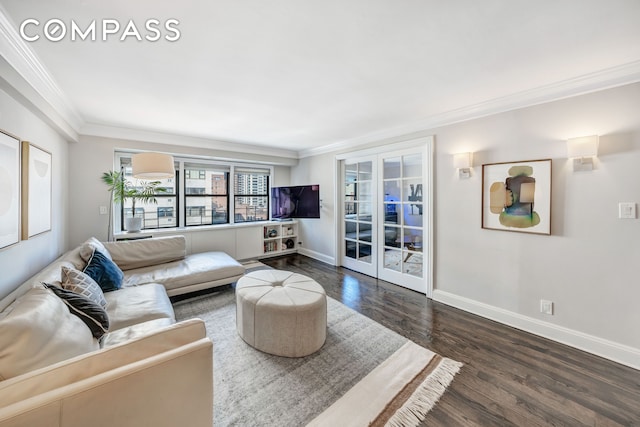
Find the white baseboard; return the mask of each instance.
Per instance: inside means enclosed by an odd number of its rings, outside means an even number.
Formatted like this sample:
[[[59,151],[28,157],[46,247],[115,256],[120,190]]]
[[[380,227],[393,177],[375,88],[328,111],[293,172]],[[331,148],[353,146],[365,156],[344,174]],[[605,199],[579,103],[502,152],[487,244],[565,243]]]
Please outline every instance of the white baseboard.
[[[433,300],[437,301],[492,320],[550,339],[636,369],[640,369],[640,349],[624,345],[574,330],[539,320],[460,296],[444,291],[435,289],[433,293]]]
[[[335,258],[321,253],[304,248],[299,248],[298,253],[328,264],[336,266],[335,265]]]

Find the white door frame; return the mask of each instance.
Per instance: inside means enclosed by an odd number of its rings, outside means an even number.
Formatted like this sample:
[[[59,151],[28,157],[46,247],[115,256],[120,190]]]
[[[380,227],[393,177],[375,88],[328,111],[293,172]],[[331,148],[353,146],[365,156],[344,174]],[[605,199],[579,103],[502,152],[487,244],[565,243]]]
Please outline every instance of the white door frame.
[[[425,181],[423,185],[424,199],[424,234],[430,237],[423,240],[423,250],[428,253],[423,255],[424,277],[426,288],[426,294],[427,298],[432,298],[434,273],[433,266],[434,232],[433,224],[434,212],[433,184],[434,178],[433,164],[434,136],[427,136],[390,144],[335,155],[334,162],[335,189],[334,194],[334,215],[335,245],[334,250],[335,256],[335,265],[341,265],[344,250],[343,243],[343,223],[342,219],[343,213],[343,197],[341,161],[349,158],[362,157],[419,147],[424,147],[425,151],[424,162],[424,177]]]

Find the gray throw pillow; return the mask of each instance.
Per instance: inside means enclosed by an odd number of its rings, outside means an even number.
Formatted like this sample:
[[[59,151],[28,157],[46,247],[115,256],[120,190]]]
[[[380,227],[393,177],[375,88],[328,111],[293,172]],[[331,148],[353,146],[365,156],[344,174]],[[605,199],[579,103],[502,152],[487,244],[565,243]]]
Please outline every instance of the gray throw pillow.
[[[107,303],[102,290],[96,281],[86,274],[78,270],[64,266],[63,266],[61,271],[62,285],[63,288],[84,296],[105,308]]]

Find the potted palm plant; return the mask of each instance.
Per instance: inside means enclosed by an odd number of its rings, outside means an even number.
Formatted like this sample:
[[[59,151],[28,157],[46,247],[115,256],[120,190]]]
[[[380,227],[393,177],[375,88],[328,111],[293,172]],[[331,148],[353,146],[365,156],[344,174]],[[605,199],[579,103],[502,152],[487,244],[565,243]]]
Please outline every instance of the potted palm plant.
[[[151,181],[139,180],[140,186],[133,186],[128,183],[123,173],[118,171],[103,172],[101,179],[106,184],[111,195],[109,214],[109,231],[108,229],[109,240],[111,240],[113,234],[111,229],[112,225],[112,219],[113,203],[123,205],[127,199],[131,199],[132,209],[132,216],[124,219],[125,230],[129,232],[136,232],[141,230],[143,218],[136,215],[136,204],[138,201],[142,203],[157,203],[156,195],[167,192],[166,188],[160,186],[161,181]]]

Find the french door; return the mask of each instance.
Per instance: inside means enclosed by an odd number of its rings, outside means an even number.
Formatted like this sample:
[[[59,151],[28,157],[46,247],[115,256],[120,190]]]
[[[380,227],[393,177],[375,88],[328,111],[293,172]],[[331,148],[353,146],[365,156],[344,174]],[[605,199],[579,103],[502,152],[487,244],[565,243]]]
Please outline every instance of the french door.
[[[342,210],[343,250],[342,265],[353,270],[376,277],[377,265],[377,218],[376,211],[377,199],[376,195],[377,159],[371,156],[348,159],[342,162],[343,202]]]
[[[341,265],[356,271],[391,282],[431,296],[431,220],[430,185],[431,139],[426,143],[413,147],[368,155],[351,157],[347,154],[340,160],[341,182],[341,207],[340,211],[341,231]]]
[[[397,152],[380,155],[381,175],[378,183],[379,193],[385,195],[379,206],[385,220],[380,221],[378,234],[385,237],[380,240],[378,255],[378,278],[389,281],[422,293],[428,293],[425,278],[425,236],[426,215],[425,192],[425,180],[423,175],[424,155],[423,151],[408,150],[403,152]]]

